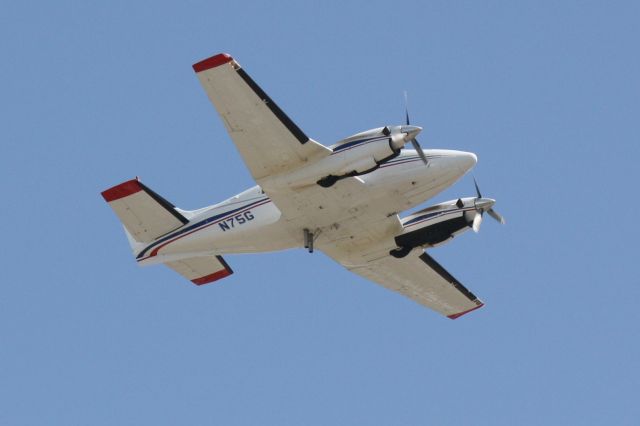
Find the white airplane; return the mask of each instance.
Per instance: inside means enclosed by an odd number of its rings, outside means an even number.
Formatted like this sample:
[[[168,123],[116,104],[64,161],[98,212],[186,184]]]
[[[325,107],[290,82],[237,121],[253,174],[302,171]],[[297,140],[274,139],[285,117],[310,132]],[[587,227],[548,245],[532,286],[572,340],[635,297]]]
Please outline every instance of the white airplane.
[[[454,183],[476,164],[477,158],[473,153],[449,150],[422,150],[415,138],[422,128],[409,124],[408,113],[405,125],[385,126],[356,134],[327,147],[308,137],[247,74],[237,61],[227,54],[219,54],[195,64],[193,68],[247,166],[258,185],[218,204],[192,211],[177,208],[135,178],[106,190],[102,194],[123,224],[138,265],[163,263],[197,285],[209,283],[230,275],[233,271],[222,258],[223,254],[264,252],[304,247],[310,252],[317,248],[349,270],[453,319],[484,306],[482,302],[423,250],[446,243],[469,228],[478,231],[484,211],[503,223],[502,217],[492,209],[495,200],[482,198],[476,184],[477,196],[438,204],[401,218],[398,213],[426,201]],[[416,150],[403,148],[411,142]]]

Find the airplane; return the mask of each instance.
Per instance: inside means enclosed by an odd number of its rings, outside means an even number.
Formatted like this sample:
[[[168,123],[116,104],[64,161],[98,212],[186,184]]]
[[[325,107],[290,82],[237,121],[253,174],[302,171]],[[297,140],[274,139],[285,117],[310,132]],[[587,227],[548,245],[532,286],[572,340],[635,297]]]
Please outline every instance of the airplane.
[[[478,232],[484,212],[504,224],[504,219],[493,208],[495,200],[482,197],[476,182],[476,197],[468,197],[437,204],[403,217],[399,213],[414,208],[450,186],[468,172],[478,162],[475,153],[438,149],[422,149],[416,138],[421,128],[410,124],[408,111],[404,124],[384,126],[352,135],[330,146],[323,145],[307,136],[254,81],[232,56],[222,53],[194,64],[193,68],[257,185],[219,203],[196,210],[184,210],[175,206],[135,178],[103,191],[102,195],[122,223],[135,258],[139,265],[164,264],[196,285],[207,284],[231,275],[233,271],[222,256],[229,254],[269,252],[303,247],[311,253],[317,249],[349,270],[453,319],[482,307],[484,303],[424,251],[444,244],[469,229]],[[409,143],[414,149],[404,148]]]

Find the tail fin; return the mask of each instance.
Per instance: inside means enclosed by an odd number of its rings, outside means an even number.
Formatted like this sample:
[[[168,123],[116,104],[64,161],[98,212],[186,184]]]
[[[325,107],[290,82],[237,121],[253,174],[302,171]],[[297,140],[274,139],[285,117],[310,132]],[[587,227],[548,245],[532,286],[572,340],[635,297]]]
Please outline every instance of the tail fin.
[[[152,242],[165,235],[181,227],[189,222],[185,215],[191,217],[193,213],[188,211],[181,210],[144,185],[137,178],[120,184],[102,192],[102,195],[114,211],[124,226],[126,235],[135,257]],[[231,275],[233,271],[221,256],[204,256],[200,257],[179,258],[174,260],[161,262],[195,284],[199,285],[206,284]]]
[[[136,241],[127,229],[127,228],[123,226],[123,228],[130,246],[134,257],[138,257],[136,256],[149,244]]]
[[[103,198],[107,201],[127,230],[128,238],[140,243],[148,243],[188,223],[188,219],[172,204],[144,185],[137,178],[112,187],[102,192]],[[135,244],[130,240],[132,247],[135,252]]]

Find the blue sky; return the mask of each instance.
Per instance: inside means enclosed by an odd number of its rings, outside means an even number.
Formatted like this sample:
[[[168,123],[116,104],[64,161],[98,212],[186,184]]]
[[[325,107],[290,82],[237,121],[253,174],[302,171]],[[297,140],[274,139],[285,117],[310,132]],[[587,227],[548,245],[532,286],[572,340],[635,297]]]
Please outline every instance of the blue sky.
[[[0,423],[9,425],[254,424],[637,424],[640,347],[637,260],[639,72],[638,2],[299,2],[218,4],[214,2],[58,2],[6,3],[0,18],[2,144],[0,189],[3,195],[2,295],[0,299]],[[403,121],[403,91],[408,90],[412,122],[425,128],[420,139],[425,147],[469,150],[480,157],[473,174],[508,222],[505,227],[487,220],[478,236],[469,233],[430,254],[487,303],[484,308],[453,322],[346,271],[323,255],[299,251],[226,257],[236,274],[213,285],[197,288],[164,267],[137,268],[116,218],[98,193],[135,175],[175,204],[188,210],[217,202],[254,184],[191,68],[191,64],[218,52],[231,53],[306,133],[327,145],[360,130]],[[469,176],[427,204],[474,194]]]

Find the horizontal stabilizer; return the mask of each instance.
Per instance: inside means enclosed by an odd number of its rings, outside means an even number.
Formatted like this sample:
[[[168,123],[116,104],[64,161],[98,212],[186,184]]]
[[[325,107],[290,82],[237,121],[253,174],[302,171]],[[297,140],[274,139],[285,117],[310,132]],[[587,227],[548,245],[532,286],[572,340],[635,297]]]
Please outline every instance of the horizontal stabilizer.
[[[231,275],[233,272],[221,256],[208,256],[204,257],[197,257],[189,258],[177,261],[166,262],[165,264],[176,272],[197,285],[207,284]]]
[[[140,242],[151,242],[159,237],[188,223],[187,219],[169,202],[144,185],[137,178],[120,184],[102,192],[103,198],[107,201],[134,240]]]

